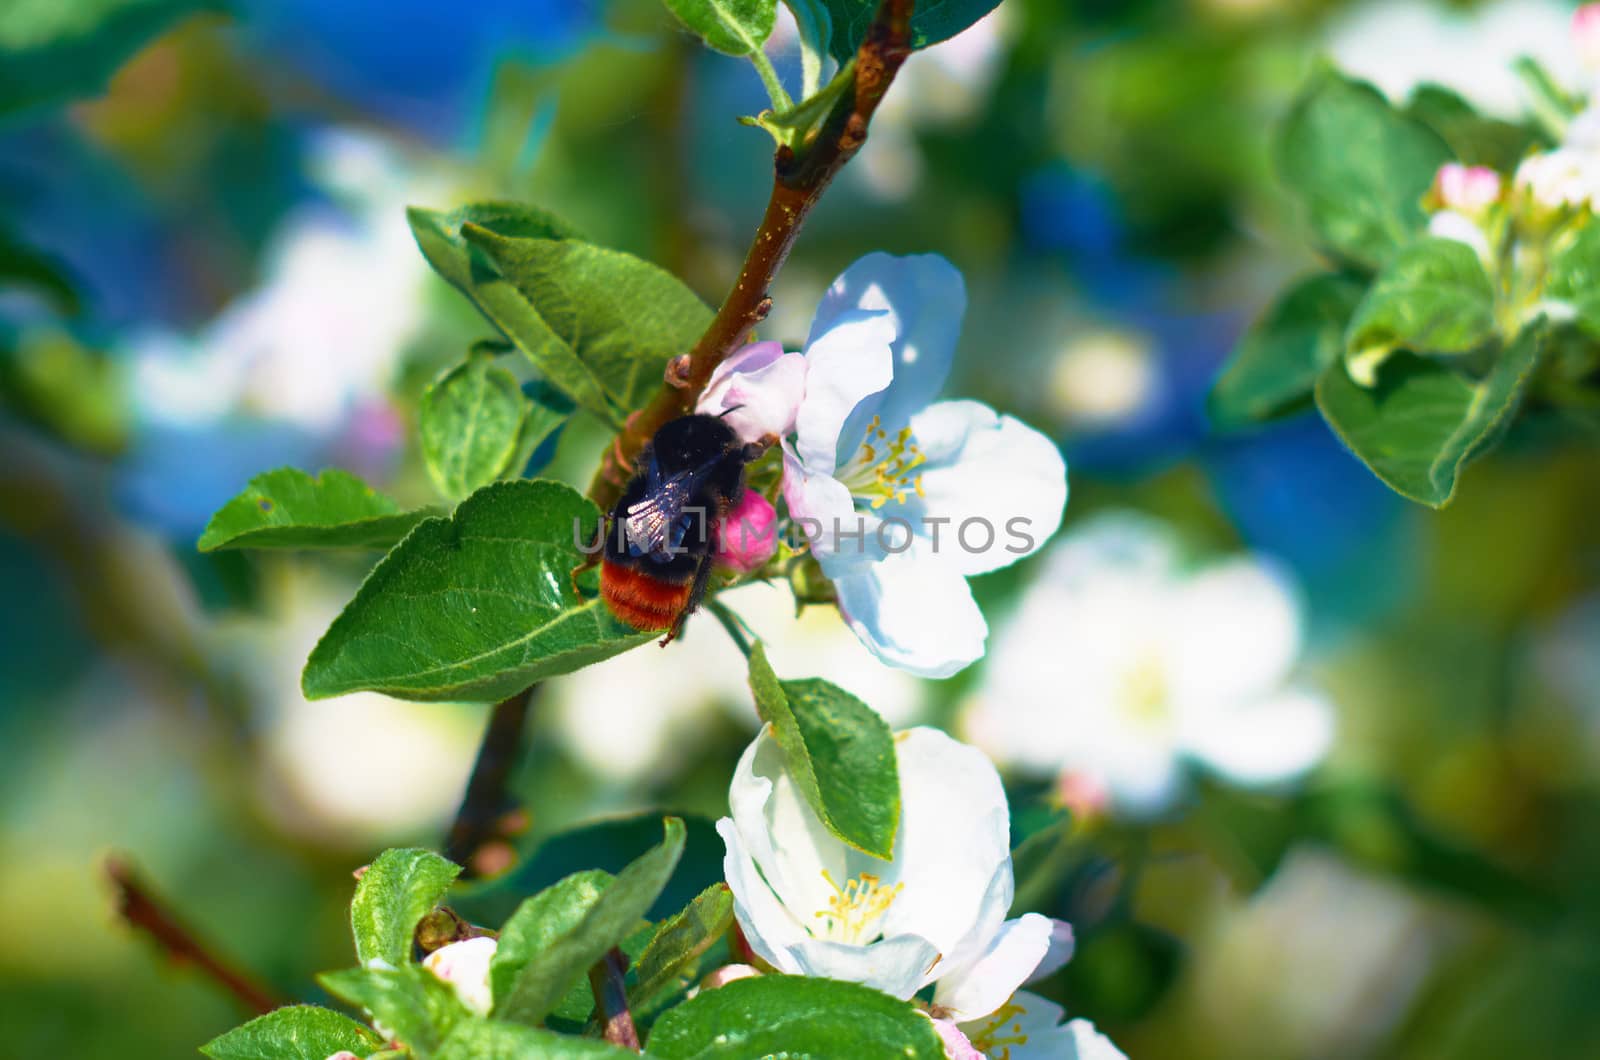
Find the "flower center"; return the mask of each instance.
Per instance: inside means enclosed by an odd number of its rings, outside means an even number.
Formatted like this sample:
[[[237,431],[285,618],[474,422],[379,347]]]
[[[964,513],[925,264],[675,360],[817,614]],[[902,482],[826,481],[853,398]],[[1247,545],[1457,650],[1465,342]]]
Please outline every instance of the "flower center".
[[[927,459],[913,439],[910,427],[904,428],[892,438],[882,429],[880,417],[874,416],[867,428],[865,440],[848,463],[837,472],[836,478],[848,488],[853,497],[877,510],[892,501],[899,504],[912,495],[923,496],[922,475],[916,471]]]
[[[1026,1045],[1029,1036],[1023,1032],[1020,1023],[1013,1020],[1027,1011],[1024,1007],[1009,1001],[985,1019],[974,1031],[968,1032],[968,1038],[974,1048],[995,1060],[1010,1060],[1012,1046]]]
[[[885,887],[878,877],[864,872],[840,886],[825,868],[821,874],[834,893],[828,897],[828,907],[814,915],[823,922],[823,937],[829,940],[853,944],[864,944],[876,938],[879,933],[876,929],[878,922],[888,910],[903,887],[902,882]]]
[[[1119,699],[1119,705],[1124,715],[1135,723],[1149,727],[1158,727],[1168,720],[1170,713],[1168,680],[1166,670],[1156,652],[1150,651],[1141,656],[1122,678]]]

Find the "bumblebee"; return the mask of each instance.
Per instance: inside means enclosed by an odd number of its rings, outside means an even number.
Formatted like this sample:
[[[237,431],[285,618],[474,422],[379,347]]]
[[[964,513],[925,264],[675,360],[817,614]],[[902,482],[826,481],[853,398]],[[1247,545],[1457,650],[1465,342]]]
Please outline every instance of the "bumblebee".
[[[713,415],[691,414],[662,425],[638,459],[639,469],[606,519],[600,579],[601,597],[619,619],[639,630],[666,630],[663,646],[679,635],[685,622],[702,600],[714,563],[720,522],[744,494],[746,466],[765,452],[767,445],[742,443],[728,423]]]

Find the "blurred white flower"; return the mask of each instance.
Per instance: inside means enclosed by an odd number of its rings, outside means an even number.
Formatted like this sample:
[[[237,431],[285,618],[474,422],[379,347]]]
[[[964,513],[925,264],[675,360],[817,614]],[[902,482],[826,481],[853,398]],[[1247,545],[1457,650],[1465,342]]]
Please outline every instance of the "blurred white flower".
[[[1580,62],[1591,72],[1600,71],[1600,3],[1589,3],[1582,6],[1573,16],[1572,27],[1573,40]]]
[[[1548,210],[1577,209],[1600,200],[1600,150],[1563,146],[1550,151],[1532,154],[1521,162],[1515,174],[1514,185],[1518,192],[1526,194],[1536,206]]]
[[[947,677],[982,656],[988,628],[972,597],[966,578],[1004,567],[1040,547],[1058,528],[1067,492],[1065,465],[1054,443],[1028,426],[974,401],[935,401],[950,370],[965,304],[965,287],[958,271],[937,254],[898,258],[879,253],[861,258],[836,280],[818,307],[806,345],[803,395],[793,415],[794,437],[784,439],[784,495],[790,515],[807,535],[812,552],[837,591],[841,616],[881,661],[922,676]],[[753,373],[732,375],[727,384],[747,392],[761,389]],[[769,388],[786,394],[794,392],[786,377]],[[779,362],[760,362],[762,372],[773,371]]]
[[[1326,45],[1337,66],[1352,75],[1370,81],[1396,102],[1403,102],[1419,85],[1434,83],[1446,86],[1492,116],[1515,119],[1523,115],[1527,101],[1524,87],[1512,68],[1514,61],[1525,55],[1535,58],[1563,84],[1576,84],[1579,71],[1571,41],[1571,7],[1556,0],[1506,0],[1466,10],[1441,2],[1422,0],[1373,0],[1336,20]]]
[[[490,975],[490,963],[497,950],[497,940],[489,937],[474,937],[446,945],[427,955],[422,962],[423,966],[441,980],[450,985],[463,1004],[471,1011],[481,1016],[487,1016],[492,1008],[492,993]]]
[[[1284,572],[1259,558],[1237,557],[1187,571],[1168,528],[1132,513],[1096,517],[1063,539],[1002,629],[986,664],[982,686],[964,720],[965,735],[1003,762],[1037,774],[1076,774],[1105,787],[1115,808],[1129,814],[1157,814],[1183,794],[1183,763],[1192,761],[1239,785],[1269,785],[1290,779],[1315,766],[1331,745],[1334,712],[1319,694],[1288,683],[1301,647],[1301,606]]]
[[[407,164],[378,140],[352,131],[325,134],[316,143],[309,167],[337,203],[300,207],[283,221],[265,255],[263,285],[235,301],[193,339],[160,332],[138,338],[131,352],[136,405],[147,420],[198,427],[242,411],[290,423],[322,435],[335,431],[360,402],[383,398],[395,366],[422,323],[427,266],[416,249],[403,214],[407,203],[432,199],[432,181],[407,169]]]
[[[1147,334],[1101,329],[1087,329],[1072,335],[1060,352],[1050,373],[1048,394],[1050,409],[1058,419],[1076,429],[1106,428],[1121,423],[1149,405],[1161,392],[1162,384],[1152,340]]]
[[[622,788],[676,773],[697,761],[700,737],[724,713],[752,732],[759,726],[748,689],[746,660],[713,618],[703,614],[690,623],[683,638],[667,652],[649,644],[550,683],[545,689],[554,723],[564,745],[590,771]],[[796,617],[793,596],[785,585],[755,582],[724,591],[717,598],[745,620],[765,646],[772,665],[780,675],[821,675],[871,706],[896,729],[919,719],[924,702],[918,681],[878,662],[828,608],[812,607]],[[607,724],[595,724],[595,703],[607,703]]]
[[[951,1060],[1113,1060],[1128,1060],[1125,1055],[1089,1021],[1080,1018],[1063,1023],[1064,1011],[1059,1005],[1026,991],[1018,991],[1004,1006],[984,1018],[958,1025],[953,1036],[946,1037],[947,1052]],[[946,1021],[936,1020],[942,1035],[948,1034]]]
[[[1071,932],[1067,925],[1035,913],[1006,921],[1014,889],[1006,798],[993,765],[979,752],[932,728],[915,728],[895,737],[903,808],[892,861],[884,861],[851,849],[824,830],[783,766],[782,754],[770,732],[760,734],[740,759],[730,790],[731,816],[717,823],[727,848],[724,866],[739,923],[754,954],[778,971],[859,982],[904,999],[934,983],[933,1004],[937,1013],[959,1021],[980,1018],[1000,1008],[1025,981],[1054,972],[1071,955]]]

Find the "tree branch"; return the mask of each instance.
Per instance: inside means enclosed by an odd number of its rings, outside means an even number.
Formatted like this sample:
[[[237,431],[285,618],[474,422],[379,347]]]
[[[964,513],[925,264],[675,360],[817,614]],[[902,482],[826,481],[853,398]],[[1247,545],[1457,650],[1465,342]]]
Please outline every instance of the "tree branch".
[[[636,1052],[641,1052],[641,1044],[628,1006],[624,980],[628,960],[618,947],[614,947],[589,970],[589,979],[596,1006],[596,1012],[603,1024],[603,1037],[605,1041]]]
[[[695,348],[671,368],[670,377],[648,405],[634,413],[605,455],[588,493],[604,512],[614,505],[631,475],[638,454],[662,425],[690,412],[717,365],[742,345],[770,309],[769,288],[792,248],[805,219],[839,170],[855,155],[865,141],[870,120],[910,50],[912,0],[883,0],[856,56],[854,91],[841,97],[814,138],[797,151],[781,146],[775,155],[774,180],[769,202],[733,288]]]
[[[517,804],[507,790],[528,720],[537,684],[498,703],[490,715],[458,813],[444,843],[444,856],[464,867],[463,878],[496,875],[510,866],[513,851],[508,841],[522,829],[516,817]]]
[[[169,911],[142,881],[133,866],[123,857],[113,855],[104,861],[104,871],[116,890],[119,915],[132,927],[149,935],[175,963],[193,965],[232,994],[249,1010],[264,1015],[288,1002],[218,957]]]

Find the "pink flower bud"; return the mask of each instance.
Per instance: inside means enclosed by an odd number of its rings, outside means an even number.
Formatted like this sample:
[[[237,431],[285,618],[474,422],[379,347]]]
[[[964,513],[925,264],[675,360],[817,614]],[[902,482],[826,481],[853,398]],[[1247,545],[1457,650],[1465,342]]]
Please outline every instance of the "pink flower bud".
[[[741,573],[748,573],[757,569],[775,554],[777,543],[777,516],[774,507],[764,496],[752,489],[746,491],[741,500],[719,522],[716,549],[718,563]]]
[[[1482,166],[1465,166],[1455,163],[1447,163],[1438,169],[1431,197],[1439,208],[1454,211],[1470,217],[1477,216],[1500,200],[1503,180],[1495,170]]]
[[[358,1055],[347,1050],[342,1050],[329,1056],[326,1060],[363,1060]]]
[[[1581,62],[1590,69],[1600,69],[1600,3],[1589,3],[1579,8],[1573,17],[1572,29],[1574,42]]]
[[[708,974],[702,981],[699,987],[703,990],[709,990],[719,988],[732,982],[742,979],[761,976],[761,972],[753,966],[746,964],[729,964],[720,967]]]
[[[1075,820],[1084,821],[1103,817],[1110,804],[1110,790],[1103,779],[1091,773],[1080,771],[1066,771],[1057,779],[1056,794],[1062,806],[1066,808]]]

